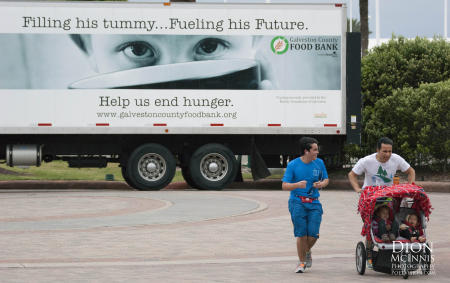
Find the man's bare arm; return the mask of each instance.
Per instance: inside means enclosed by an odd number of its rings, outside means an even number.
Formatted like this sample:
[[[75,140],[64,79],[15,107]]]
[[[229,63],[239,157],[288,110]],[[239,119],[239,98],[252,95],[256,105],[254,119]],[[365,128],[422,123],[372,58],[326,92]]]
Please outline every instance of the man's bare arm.
[[[313,187],[318,188],[318,189],[326,187],[329,183],[329,179],[324,179],[324,180],[316,182],[313,185]]]
[[[352,187],[357,193],[361,192],[361,189],[358,183],[357,177],[358,175],[351,170],[348,175],[348,178],[350,182]]]
[[[301,182],[291,183],[283,182],[282,185],[282,190],[286,190],[291,191],[297,188],[306,188],[306,181],[299,181]]]
[[[415,182],[415,170],[411,167],[409,167],[404,173],[408,174],[408,183],[411,184]]]

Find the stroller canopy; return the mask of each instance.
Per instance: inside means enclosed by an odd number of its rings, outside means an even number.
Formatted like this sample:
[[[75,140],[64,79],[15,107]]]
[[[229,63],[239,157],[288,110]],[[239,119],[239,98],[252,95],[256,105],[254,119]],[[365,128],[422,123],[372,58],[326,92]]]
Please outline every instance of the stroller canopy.
[[[366,187],[361,193],[358,206],[358,210],[364,223],[362,230],[361,235],[366,236],[369,241],[370,239],[370,233],[372,218],[378,198],[388,198],[400,200],[403,198],[411,198],[414,202],[411,208],[412,208],[419,212],[423,212],[428,221],[431,213],[432,207],[429,199],[423,188],[414,184],[401,184],[399,185]],[[397,211],[398,207],[393,209]]]

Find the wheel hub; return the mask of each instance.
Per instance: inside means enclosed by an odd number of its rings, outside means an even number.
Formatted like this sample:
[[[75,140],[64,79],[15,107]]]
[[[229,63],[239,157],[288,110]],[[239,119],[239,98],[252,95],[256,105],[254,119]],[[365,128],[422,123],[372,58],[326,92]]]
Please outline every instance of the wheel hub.
[[[219,170],[219,166],[216,162],[212,162],[209,164],[209,168],[208,168],[210,172],[214,173],[218,171]]]
[[[143,155],[140,159],[138,163],[138,172],[141,177],[147,181],[157,181],[162,178],[165,174],[167,169],[167,164],[165,159],[161,155],[154,153],[150,153]]]
[[[151,162],[149,163],[148,163],[146,168],[148,172],[154,173],[153,172],[157,171],[157,164],[156,164],[152,162]]]
[[[227,159],[222,155],[218,153],[209,153],[203,157],[200,163],[200,172],[204,178],[210,181],[219,181],[223,179],[227,174],[229,170],[229,165]]]

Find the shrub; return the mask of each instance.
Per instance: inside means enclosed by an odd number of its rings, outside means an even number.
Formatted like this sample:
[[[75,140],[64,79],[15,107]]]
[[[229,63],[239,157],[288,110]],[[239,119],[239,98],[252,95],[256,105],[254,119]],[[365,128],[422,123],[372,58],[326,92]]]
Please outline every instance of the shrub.
[[[448,105],[448,82],[442,84],[423,86],[416,90],[420,85],[428,83],[436,83],[450,79],[450,44],[441,38],[427,39],[418,37],[412,40],[401,37],[393,37],[389,42],[373,49],[362,60],[362,99],[363,103],[362,132],[362,139],[363,145],[360,152],[372,152],[379,137],[386,135],[394,139],[396,150],[412,163],[424,164],[435,158],[434,164],[440,163],[439,168],[446,170],[447,162],[442,155],[448,156],[448,131],[442,124],[448,125],[448,121],[438,119],[448,115],[442,105]],[[438,96],[447,94],[447,98]]]
[[[403,37],[393,38],[389,42],[371,50],[368,55],[362,58],[362,85],[363,103],[364,107],[371,107],[379,99],[392,95],[393,91],[400,88],[408,87],[417,88],[420,84],[444,81],[450,78],[450,44],[441,38],[435,38],[432,40],[417,37],[411,41]]]
[[[450,80],[442,82],[422,85],[418,88],[407,87],[401,90],[395,90],[392,95],[377,100],[374,105],[371,119],[366,122],[365,129],[365,133],[369,141],[368,146],[374,148],[375,144],[379,137],[386,136],[393,138],[395,150],[412,164],[419,165],[430,165],[434,169],[446,171],[450,154],[450,130],[449,126],[450,116]]]

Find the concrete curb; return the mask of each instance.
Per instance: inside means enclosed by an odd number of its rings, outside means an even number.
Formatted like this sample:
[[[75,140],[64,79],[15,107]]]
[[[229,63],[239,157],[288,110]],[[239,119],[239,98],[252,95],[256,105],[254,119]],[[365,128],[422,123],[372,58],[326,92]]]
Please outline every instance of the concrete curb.
[[[124,182],[114,181],[67,181],[63,180],[61,181],[27,180],[16,180],[14,181],[0,181],[0,190],[40,190],[38,189],[47,190],[98,190],[102,189],[115,190],[134,190]]]
[[[104,189],[113,190],[134,190],[124,182],[116,181],[60,181],[22,180],[20,181],[0,181],[0,190],[37,190],[41,189],[46,190],[100,190]],[[281,181],[276,179],[265,179],[256,181],[247,180],[243,182],[236,182],[229,185],[227,189],[231,189],[242,190],[246,189],[253,190],[281,190]],[[426,192],[433,192],[450,193],[450,182],[436,182],[424,181],[422,182],[417,182],[417,185],[422,186]],[[344,179],[331,179],[328,188],[332,188],[334,190],[352,190],[349,181]],[[168,185],[164,190],[179,190],[192,189],[184,182],[175,182]]]

